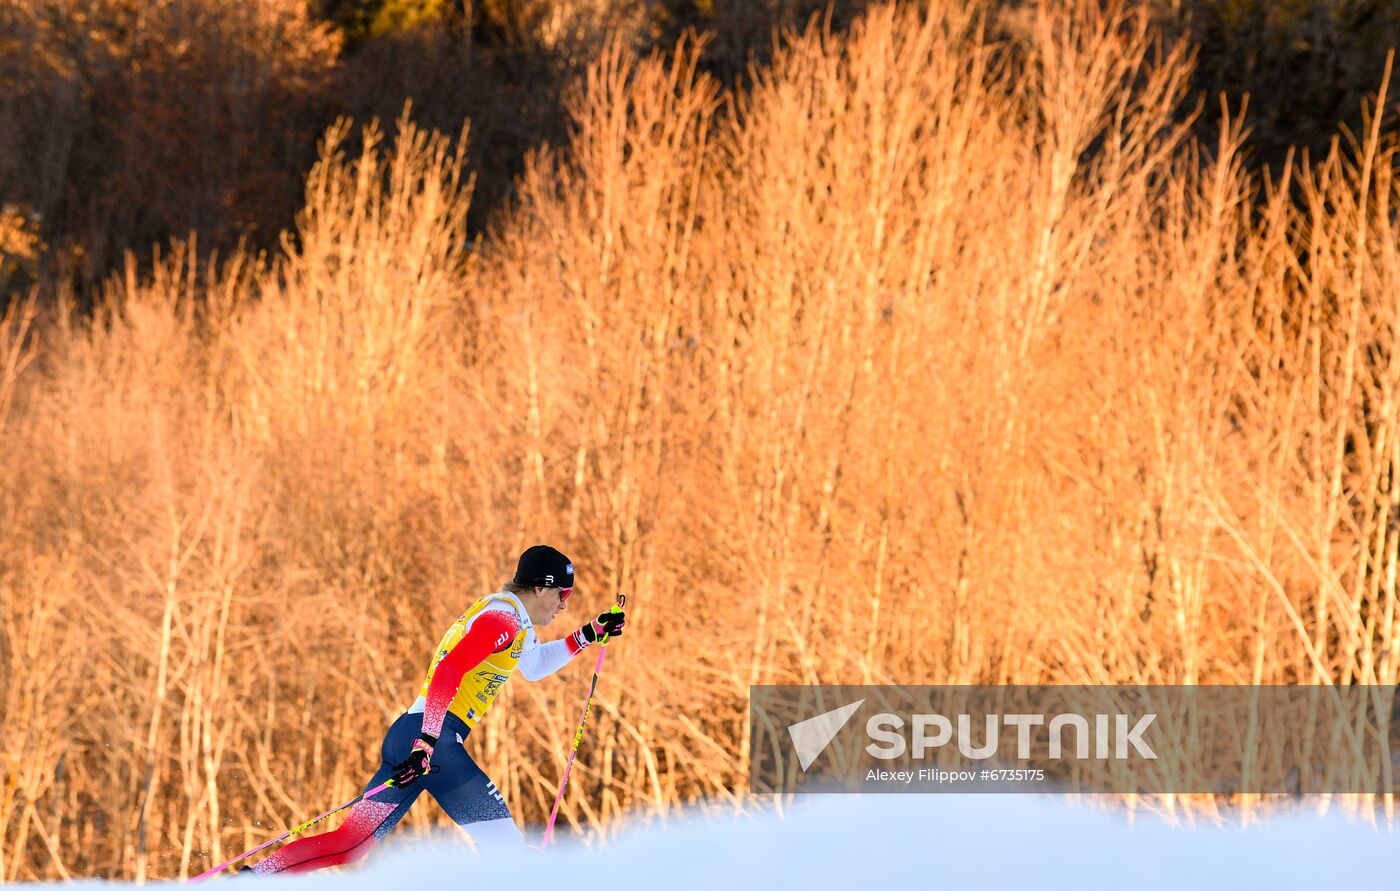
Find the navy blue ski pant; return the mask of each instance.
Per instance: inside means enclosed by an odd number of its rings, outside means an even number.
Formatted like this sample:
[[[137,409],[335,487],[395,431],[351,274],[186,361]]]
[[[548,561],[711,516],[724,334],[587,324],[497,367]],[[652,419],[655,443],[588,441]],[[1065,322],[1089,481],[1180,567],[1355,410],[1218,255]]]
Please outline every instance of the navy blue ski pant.
[[[498,790],[462,746],[470,731],[462,720],[448,712],[431,760],[432,772],[403,787],[391,787],[357,803],[344,823],[332,832],[292,841],[253,869],[258,873],[300,872],[353,862],[363,856],[379,838],[391,831],[422,793],[427,792],[460,827],[510,819],[510,812]],[[364,788],[365,792],[381,784],[393,774],[393,766],[406,759],[422,729],[423,713],[404,713],[392,724],[381,745],[381,766]],[[513,822],[494,824],[498,835],[503,824],[514,842],[519,840]]]

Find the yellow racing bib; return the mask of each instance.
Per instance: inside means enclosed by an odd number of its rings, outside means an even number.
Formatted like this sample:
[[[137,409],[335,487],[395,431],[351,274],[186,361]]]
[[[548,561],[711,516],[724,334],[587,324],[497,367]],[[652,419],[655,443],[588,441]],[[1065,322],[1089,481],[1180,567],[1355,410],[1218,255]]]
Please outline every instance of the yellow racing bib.
[[[464,676],[456,694],[447,710],[461,719],[470,728],[474,728],[513,673],[523,652],[530,632],[531,624],[523,605],[508,593],[498,593],[483,597],[466,610],[447,631],[441,640],[421,687],[420,696],[426,697],[437,667],[446,656],[467,634],[475,618],[488,609],[507,609],[515,616],[520,628],[505,651],[491,654]]]

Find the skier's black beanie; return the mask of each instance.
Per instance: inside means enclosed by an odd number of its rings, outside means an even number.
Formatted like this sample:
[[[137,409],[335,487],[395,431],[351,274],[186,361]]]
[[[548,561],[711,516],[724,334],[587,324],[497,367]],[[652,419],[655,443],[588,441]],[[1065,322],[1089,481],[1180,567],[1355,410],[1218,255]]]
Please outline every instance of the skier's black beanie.
[[[569,558],[559,551],[546,545],[535,545],[521,553],[513,582],[519,585],[568,588],[573,587],[573,567]]]

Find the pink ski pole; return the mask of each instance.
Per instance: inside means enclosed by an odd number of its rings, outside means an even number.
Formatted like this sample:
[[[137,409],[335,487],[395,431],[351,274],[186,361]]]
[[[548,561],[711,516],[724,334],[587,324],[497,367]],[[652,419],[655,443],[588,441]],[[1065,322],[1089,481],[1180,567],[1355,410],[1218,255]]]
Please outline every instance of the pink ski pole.
[[[346,809],[364,799],[369,798],[394,785],[391,779],[322,814],[296,826],[279,836],[222,864],[188,880],[189,883],[199,882],[220,872],[237,862],[255,854],[294,835],[302,833],[315,824],[334,814]]]
[[[605,656],[609,635],[603,635],[597,662],[578,728],[575,735],[559,792],[556,796],[541,843],[541,850],[545,850],[552,838],[553,829],[576,755],[581,742],[584,728]],[[610,612],[620,612],[626,601],[625,595],[619,595],[617,603],[613,605]]]

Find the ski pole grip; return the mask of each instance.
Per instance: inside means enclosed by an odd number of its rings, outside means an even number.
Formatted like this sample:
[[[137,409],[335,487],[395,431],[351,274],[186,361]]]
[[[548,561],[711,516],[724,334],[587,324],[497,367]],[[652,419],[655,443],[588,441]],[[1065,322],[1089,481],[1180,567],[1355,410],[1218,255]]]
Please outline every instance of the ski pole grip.
[[[626,601],[626,595],[619,594],[615,603],[610,607],[609,612],[614,614],[621,613]],[[611,634],[605,634],[600,642],[602,646],[607,646]]]

